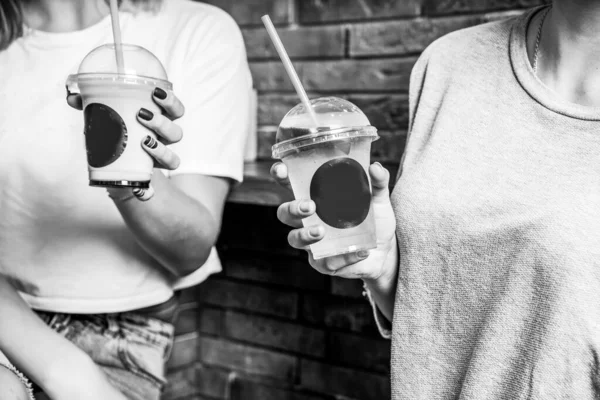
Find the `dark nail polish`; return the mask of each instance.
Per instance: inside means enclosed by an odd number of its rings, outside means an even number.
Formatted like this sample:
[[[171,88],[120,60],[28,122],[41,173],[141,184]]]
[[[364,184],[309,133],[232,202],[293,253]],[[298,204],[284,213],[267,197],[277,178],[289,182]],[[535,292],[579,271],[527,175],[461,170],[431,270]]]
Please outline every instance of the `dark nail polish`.
[[[138,116],[142,119],[148,121],[152,120],[153,116],[153,113],[150,111],[144,108],[141,108],[138,113]]]
[[[160,88],[156,88],[154,91],[154,96],[161,100],[162,100],[166,99],[167,95],[167,94],[164,90]]]
[[[158,142],[152,137],[148,135],[145,139],[143,143],[146,146],[152,149],[154,149],[158,146]]]

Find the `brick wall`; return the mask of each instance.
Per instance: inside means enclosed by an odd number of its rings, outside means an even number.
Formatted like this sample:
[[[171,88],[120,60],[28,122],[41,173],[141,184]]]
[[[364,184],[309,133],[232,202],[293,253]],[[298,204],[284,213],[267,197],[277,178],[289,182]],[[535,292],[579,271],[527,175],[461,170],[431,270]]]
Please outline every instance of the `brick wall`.
[[[277,222],[274,208],[229,203],[226,208],[219,248],[225,270],[198,287],[184,291],[177,327],[177,339],[168,367],[170,380],[164,399],[295,400],[380,400],[389,398],[389,342],[379,339],[367,301],[362,298],[360,282],[328,277],[314,272],[306,262],[306,254],[287,247],[287,229]],[[407,94],[409,73],[417,56],[431,41],[453,30],[520,13],[522,9],[539,4],[541,0],[213,0],[207,2],[225,8],[242,26],[254,81],[259,94],[258,119],[258,158],[268,159],[276,128],[283,115],[298,101],[260,21],[260,17],[267,13],[271,16],[310,96],[334,95],[346,98],[360,107],[379,130],[382,139],[374,143],[373,158],[383,162],[398,162],[403,149],[407,123]]]

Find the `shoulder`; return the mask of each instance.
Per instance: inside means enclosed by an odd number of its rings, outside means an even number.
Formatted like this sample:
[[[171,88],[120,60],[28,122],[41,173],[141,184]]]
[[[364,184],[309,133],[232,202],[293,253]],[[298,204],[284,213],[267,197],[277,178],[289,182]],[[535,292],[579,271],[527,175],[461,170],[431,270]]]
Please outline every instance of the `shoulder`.
[[[190,36],[210,38],[219,38],[221,43],[231,40],[238,41],[241,37],[241,32],[237,24],[229,14],[220,8],[204,3],[188,0],[163,0],[163,4],[157,16],[162,19],[172,32],[178,35],[186,36]]]
[[[522,16],[518,16],[503,20],[490,22],[452,32],[436,40],[428,46],[421,56],[429,62],[442,62],[452,65],[456,64],[460,65],[469,63],[475,61],[490,60],[490,57],[501,56],[507,56],[511,31],[513,26],[519,22]]]
[[[509,57],[510,37],[514,26],[522,21],[530,12],[521,15],[501,20],[485,23],[475,26],[458,30],[445,35],[431,43],[422,53],[414,65],[411,75],[411,86],[422,85],[424,80],[433,81],[432,84],[445,86],[463,77],[473,80],[480,75],[486,75],[490,67],[499,68],[508,66],[510,62]]]

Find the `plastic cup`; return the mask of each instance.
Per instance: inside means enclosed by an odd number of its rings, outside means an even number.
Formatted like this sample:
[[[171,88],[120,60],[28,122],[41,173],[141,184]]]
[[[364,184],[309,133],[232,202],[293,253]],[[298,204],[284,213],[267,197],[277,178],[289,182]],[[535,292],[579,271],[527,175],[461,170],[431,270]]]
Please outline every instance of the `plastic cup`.
[[[83,59],[77,74],[69,76],[66,85],[70,93],[80,93],[83,101],[84,127],[90,186],[109,187],[129,187],[148,188],[153,171],[154,161],[141,145],[145,137],[149,135],[156,140],[155,133],[141,124],[137,119],[137,112],[143,107],[158,116],[162,111],[152,99],[153,91],[158,87],[166,91],[172,89],[172,85],[167,79],[167,75],[161,62],[149,51],[139,46],[127,44],[122,45],[124,65],[123,73],[119,73],[116,61],[114,44],[105,44],[93,50]]]
[[[310,247],[313,257],[317,259],[347,253],[377,248],[374,218],[371,201],[371,187],[369,173],[371,142],[378,139],[377,131],[358,107],[347,101],[333,96],[310,100],[319,124],[318,128],[314,126],[313,120],[303,104],[299,104],[290,110],[282,120],[277,132],[276,143],[272,148],[272,158],[281,159],[287,168],[295,199],[312,199],[316,205],[316,214],[303,220],[304,226],[312,226],[319,223],[325,226],[324,238]]]

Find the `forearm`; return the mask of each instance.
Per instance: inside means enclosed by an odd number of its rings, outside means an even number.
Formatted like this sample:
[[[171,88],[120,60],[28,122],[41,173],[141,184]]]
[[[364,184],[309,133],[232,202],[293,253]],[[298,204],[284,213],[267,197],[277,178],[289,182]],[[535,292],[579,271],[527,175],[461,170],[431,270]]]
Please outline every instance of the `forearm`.
[[[123,202],[115,201],[118,208],[129,228],[142,248],[167,269],[178,276],[187,275],[202,265],[208,257],[218,235],[219,223],[205,206],[189,196],[176,186],[158,170],[154,171],[152,182],[156,194],[149,200],[144,202],[132,199]]]
[[[370,293],[373,300],[381,312],[390,322],[392,321],[397,285],[399,265],[399,254],[395,235],[393,242],[384,260],[384,267],[382,275],[377,279],[364,279],[366,286]]]
[[[102,372],[85,353],[69,341],[52,330],[41,321],[4,278],[0,276],[0,348],[10,360],[14,364],[27,376],[37,383],[51,398],[64,400],[77,399],[85,399],[85,395],[91,387],[97,389],[98,395],[111,393],[116,394],[110,399],[121,399],[115,389],[111,387]]]

